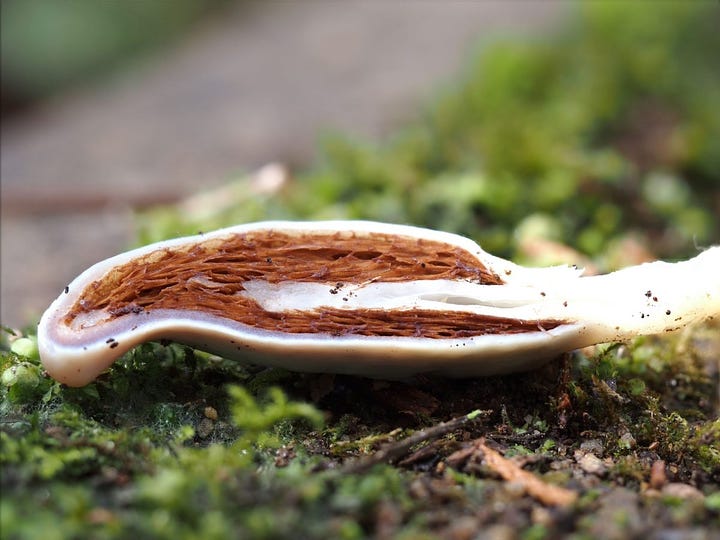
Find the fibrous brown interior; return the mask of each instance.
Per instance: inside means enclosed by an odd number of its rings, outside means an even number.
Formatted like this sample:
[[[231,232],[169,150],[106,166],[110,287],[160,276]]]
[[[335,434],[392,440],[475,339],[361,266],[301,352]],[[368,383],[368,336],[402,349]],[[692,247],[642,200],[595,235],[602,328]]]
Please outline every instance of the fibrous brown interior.
[[[287,232],[260,230],[197,242],[179,247],[161,248],[112,269],[100,279],[88,285],[64,319],[68,325],[81,313],[102,309],[113,317],[144,313],[157,309],[197,311],[232,320],[257,328],[290,333],[325,333],[333,335],[402,336],[451,338],[500,333],[517,333],[555,328],[560,321],[524,321],[457,312],[413,309],[404,310],[319,308],[309,311],[296,310],[280,312],[265,311],[254,299],[236,293],[244,290],[243,283],[249,280],[265,280],[272,283],[289,281],[330,283],[340,292],[344,284],[439,279],[461,279],[488,285],[501,285],[503,281],[467,251],[451,244],[390,234],[339,232]]]

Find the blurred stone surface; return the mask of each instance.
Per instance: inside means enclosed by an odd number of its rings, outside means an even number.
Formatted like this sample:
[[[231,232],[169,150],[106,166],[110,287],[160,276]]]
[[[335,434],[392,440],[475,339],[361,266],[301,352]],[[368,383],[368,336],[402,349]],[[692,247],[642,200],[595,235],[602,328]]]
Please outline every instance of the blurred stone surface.
[[[319,135],[333,131],[377,140],[407,119],[463,67],[476,46],[498,36],[541,30],[562,18],[570,8],[561,2],[487,0],[482,2],[241,2],[198,29],[180,45],[149,57],[98,85],[58,98],[32,113],[3,124],[0,169],[2,200],[0,322],[14,327],[34,321],[65,284],[90,264],[125,249],[134,238],[130,208],[172,201],[270,161],[279,161],[297,169],[312,162]]]

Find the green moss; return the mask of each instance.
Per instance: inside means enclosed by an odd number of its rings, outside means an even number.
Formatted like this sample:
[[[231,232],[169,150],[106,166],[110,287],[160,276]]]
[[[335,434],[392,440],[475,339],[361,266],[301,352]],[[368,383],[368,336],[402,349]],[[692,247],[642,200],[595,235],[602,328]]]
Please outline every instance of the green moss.
[[[550,533],[545,526],[539,524],[535,524],[526,529],[523,534],[522,537],[523,540],[542,540],[550,537]]]

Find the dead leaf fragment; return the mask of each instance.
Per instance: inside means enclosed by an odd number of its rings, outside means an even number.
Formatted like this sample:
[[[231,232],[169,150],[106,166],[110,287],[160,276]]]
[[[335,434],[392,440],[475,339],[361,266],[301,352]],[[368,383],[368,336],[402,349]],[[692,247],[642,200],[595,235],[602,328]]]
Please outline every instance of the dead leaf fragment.
[[[651,465],[650,478],[650,487],[654,489],[660,489],[667,484],[668,480],[666,474],[666,466],[664,460],[657,460]]]

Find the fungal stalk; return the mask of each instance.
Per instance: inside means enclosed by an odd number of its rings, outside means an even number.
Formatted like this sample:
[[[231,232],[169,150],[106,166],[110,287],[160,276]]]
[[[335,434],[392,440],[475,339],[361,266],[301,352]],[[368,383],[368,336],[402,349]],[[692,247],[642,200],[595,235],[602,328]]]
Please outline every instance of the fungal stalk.
[[[720,246],[709,249],[690,260],[676,263],[653,262],[599,276],[585,276],[575,267],[525,268],[484,252],[475,242],[461,236],[414,227],[359,221],[266,222],[237,226],[205,234],[157,243],[119,255],[92,266],[73,281],[43,315],[38,332],[40,354],[47,372],[69,386],[81,386],[93,380],[125,352],[148,340],[168,339],[239,360],[309,372],[328,372],[399,378],[421,373],[437,373],[450,376],[475,376],[527,370],[567,351],[593,344],[676,330],[688,324],[720,315]]]

